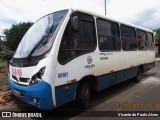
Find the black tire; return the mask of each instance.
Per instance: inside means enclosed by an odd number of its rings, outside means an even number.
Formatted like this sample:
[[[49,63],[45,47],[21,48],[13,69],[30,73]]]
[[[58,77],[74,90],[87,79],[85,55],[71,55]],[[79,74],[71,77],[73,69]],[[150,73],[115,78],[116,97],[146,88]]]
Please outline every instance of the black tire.
[[[137,82],[140,82],[142,77],[142,72],[141,68],[138,68],[137,74],[135,78],[136,83]]]
[[[80,84],[77,89],[77,96],[76,101],[79,107],[83,109],[84,109],[88,108],[90,104],[91,94],[90,84],[87,82],[84,82],[80,83]]]

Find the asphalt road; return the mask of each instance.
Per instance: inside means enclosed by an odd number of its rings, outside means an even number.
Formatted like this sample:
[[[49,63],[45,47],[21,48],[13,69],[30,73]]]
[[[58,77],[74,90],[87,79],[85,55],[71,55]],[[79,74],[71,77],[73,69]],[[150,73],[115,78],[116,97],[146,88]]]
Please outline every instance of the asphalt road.
[[[58,119],[56,118],[65,119],[77,120],[81,119],[85,120],[102,119],[112,119],[117,120],[122,119],[127,119],[130,117],[119,117],[115,118],[111,117],[103,117],[103,115],[106,116],[110,113],[106,112],[107,111],[120,111],[118,112],[125,111],[160,111],[160,63],[156,63],[156,67],[148,72],[143,74],[142,80],[138,83],[134,82],[134,79],[131,79],[119,84],[112,87],[106,89],[100,92],[96,93],[93,94],[90,108],[84,111],[77,108],[75,103],[74,102],[67,104],[52,111],[40,111],[33,107],[25,103],[21,103],[15,107],[8,110],[12,111],[16,110],[17,111],[22,111],[24,110],[33,111],[45,113],[45,116],[47,113],[49,117],[53,119]],[[160,117],[144,117],[146,118],[138,117],[133,117],[129,119],[131,119],[135,120],[136,119],[151,119],[156,120],[154,119],[159,119]],[[64,118],[61,116],[63,116],[63,112],[71,114],[71,116],[68,116]],[[28,119],[34,119],[32,118],[25,118]],[[19,102],[16,103],[19,104]],[[54,116],[57,115],[56,117]]]

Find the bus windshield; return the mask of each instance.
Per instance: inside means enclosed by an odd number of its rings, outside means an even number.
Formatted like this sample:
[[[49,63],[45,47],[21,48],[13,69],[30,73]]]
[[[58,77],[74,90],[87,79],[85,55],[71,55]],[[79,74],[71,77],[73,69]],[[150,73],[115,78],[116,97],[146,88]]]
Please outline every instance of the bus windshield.
[[[61,11],[55,12],[43,17],[33,24],[29,30],[26,33],[22,39],[18,47],[14,56],[14,58],[23,58],[39,56],[44,54],[48,52],[51,48],[54,41],[56,35],[62,22],[68,11],[69,10],[65,10]]]

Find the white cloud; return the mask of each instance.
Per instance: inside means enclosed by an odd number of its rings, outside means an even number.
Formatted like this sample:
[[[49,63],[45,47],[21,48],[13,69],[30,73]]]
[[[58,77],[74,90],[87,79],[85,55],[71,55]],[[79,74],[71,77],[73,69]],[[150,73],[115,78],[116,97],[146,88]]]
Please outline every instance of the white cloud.
[[[160,1],[158,0],[111,0],[110,4],[108,6],[108,15],[116,18],[120,18],[125,20],[126,19],[128,20],[130,18],[134,18],[138,12],[139,13],[140,11],[144,11],[144,10],[152,8],[157,6],[160,5]]]
[[[95,12],[95,8],[99,7],[96,10],[97,11],[100,11],[104,9],[98,6],[104,5],[104,0],[94,0],[94,3],[93,0],[88,0],[84,1],[80,0],[44,0],[8,0],[1,0],[0,5],[1,8],[0,11],[1,12],[5,13],[9,18],[16,19],[18,22],[27,20],[31,20],[35,21],[36,20],[40,17],[44,16],[44,15],[54,11],[56,10],[73,7],[77,7],[86,9],[93,10],[94,10]]]
[[[160,27],[160,15],[159,17],[160,13],[160,7],[154,7],[143,11],[136,15],[135,19],[133,20],[133,24],[134,23],[143,27],[150,28],[148,29],[153,29],[153,30]]]
[[[10,24],[14,24],[11,21],[15,21],[19,23],[19,22],[26,21],[30,21],[34,22],[41,17],[45,15],[54,11],[66,8],[76,7],[86,9],[97,12],[102,12],[104,11],[104,7],[100,7],[104,5],[104,0],[1,0],[0,3],[0,31],[6,27],[4,26],[8,26],[9,22],[11,22]],[[106,1],[109,2],[109,0]],[[7,25],[4,25],[5,24]]]
[[[145,11],[146,11],[150,12],[148,10],[152,9],[156,10],[154,17],[154,18],[153,17],[151,21],[150,19],[150,27],[151,26],[152,20],[155,19],[159,20],[160,21],[159,17],[158,17],[160,14],[160,10],[158,10],[160,7],[160,1],[158,0],[111,0],[111,1],[108,6],[107,11],[108,9],[108,16],[109,16],[116,19],[123,21],[129,22],[132,23],[136,23],[137,19],[139,21],[139,25],[143,25],[142,26],[150,28],[152,28],[147,26],[149,25],[149,24],[145,24],[145,25],[142,23],[140,24],[141,20],[143,23],[144,21],[148,21],[149,23],[149,20],[146,19],[146,17],[144,18],[141,17]],[[149,16],[149,13],[148,14]],[[159,26],[160,28],[160,25]]]
[[[0,0],[0,35],[2,31],[2,30],[8,28],[13,24],[18,23],[24,21],[30,21],[34,22],[41,17],[47,14],[60,9],[68,8],[72,7],[76,7],[89,10],[93,12],[104,14],[104,0]],[[145,13],[143,12],[149,10],[147,9],[155,8],[157,12],[154,12],[154,19],[152,20],[160,21],[159,14],[160,16],[160,10],[157,10],[160,6],[160,1],[158,0],[106,0],[107,2],[107,16],[123,21],[131,22],[133,23],[137,23],[145,27],[147,27],[147,25],[152,25],[153,21],[151,20],[147,20],[147,18],[145,18],[147,22],[146,26],[144,25],[146,24],[140,24],[141,22],[139,15],[141,16],[143,15],[139,13]]]

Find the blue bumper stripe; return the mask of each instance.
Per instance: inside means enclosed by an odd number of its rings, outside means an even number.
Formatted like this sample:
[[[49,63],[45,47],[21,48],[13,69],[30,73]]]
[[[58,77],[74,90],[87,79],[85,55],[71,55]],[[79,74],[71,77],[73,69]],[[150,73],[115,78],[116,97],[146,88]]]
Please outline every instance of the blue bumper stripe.
[[[50,110],[53,109],[53,104],[52,97],[51,86],[47,83],[44,81],[43,80],[38,83],[34,85],[26,86],[19,85],[15,83],[11,80],[9,76],[8,75],[8,80],[10,87],[11,85],[11,90],[12,94],[20,93],[19,94],[19,98],[24,101],[40,109],[46,110]],[[34,99],[36,99],[36,102],[34,102]]]

